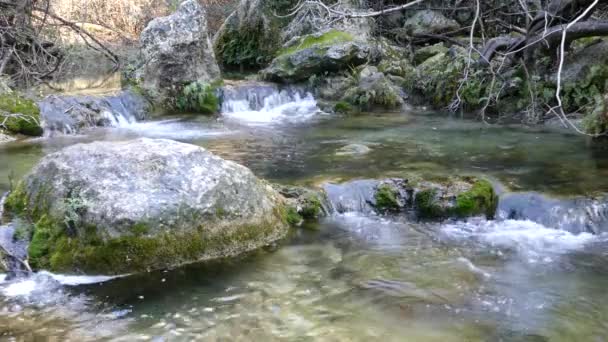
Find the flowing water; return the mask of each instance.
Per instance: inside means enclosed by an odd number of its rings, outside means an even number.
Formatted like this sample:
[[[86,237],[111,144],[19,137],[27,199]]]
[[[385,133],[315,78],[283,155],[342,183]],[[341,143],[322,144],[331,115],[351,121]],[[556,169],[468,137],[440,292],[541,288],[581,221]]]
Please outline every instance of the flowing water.
[[[265,86],[224,89],[223,115],[219,118],[188,116],[124,122],[111,127],[85,129],[76,135],[61,135],[0,145],[0,193],[9,190],[11,182],[21,177],[43,156],[71,144],[99,140],[123,140],[141,136],[174,139],[200,145],[225,158],[247,165],[259,176],[281,183],[325,186],[335,212],[330,216],[292,231],[287,239],[275,245],[239,258],[117,278],[58,275],[42,272],[32,277],[0,282],[0,334],[19,340],[77,340],[154,341],[227,340],[364,341],[382,339],[388,341],[601,341],[608,340],[608,240],[607,207],[604,193],[608,188],[608,153],[586,147],[584,139],[567,133],[515,127],[500,127],[429,113],[416,112],[363,114],[347,117],[320,112],[313,97],[302,90]],[[453,174],[487,175],[505,188],[496,221],[473,219],[463,222],[428,223],[397,216],[376,216],[365,204],[371,179],[386,177],[431,177]]]

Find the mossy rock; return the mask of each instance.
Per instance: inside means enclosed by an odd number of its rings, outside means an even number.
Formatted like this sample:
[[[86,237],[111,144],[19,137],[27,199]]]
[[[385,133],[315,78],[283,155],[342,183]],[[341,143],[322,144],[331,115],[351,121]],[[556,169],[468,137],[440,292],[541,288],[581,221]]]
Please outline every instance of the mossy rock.
[[[327,200],[324,197],[323,193],[314,190],[301,187],[275,184],[274,187],[287,201],[287,221],[293,225],[300,225],[303,220],[314,220],[320,218],[326,214],[323,203]]]
[[[436,44],[419,48],[414,52],[414,63],[417,65],[422,63],[432,57],[442,53],[447,53],[448,50],[443,43]]]
[[[17,134],[21,134],[29,136],[40,136],[43,134],[43,130],[40,124],[40,112],[39,108],[34,101],[27,99],[15,94],[5,94],[0,96],[0,116],[1,118],[3,113],[10,115],[13,114],[20,114],[19,116],[9,117],[5,124],[5,128],[10,132]]]
[[[372,50],[370,45],[365,42],[358,41],[349,33],[336,30],[331,30],[322,34],[304,36],[279,52],[277,56],[267,68],[261,71],[261,77],[269,81],[286,82],[298,82],[308,80],[313,75],[327,75],[331,73],[342,71],[364,64],[372,57]]]
[[[292,45],[279,51],[278,56],[290,55],[302,50],[314,47],[317,48],[322,48],[331,46],[336,44],[353,41],[354,39],[352,34],[334,29],[319,35],[308,35],[292,43]]]
[[[435,183],[422,182],[415,196],[415,209],[418,216],[423,219],[431,219],[464,218],[482,215],[489,219],[493,219],[498,203],[498,198],[491,183],[487,180],[470,178],[464,178],[462,179],[450,179],[441,184]]]
[[[385,183],[380,185],[377,190],[374,197],[375,199],[375,208],[382,212],[392,212],[399,211],[403,206],[399,199],[399,191],[394,185]]]

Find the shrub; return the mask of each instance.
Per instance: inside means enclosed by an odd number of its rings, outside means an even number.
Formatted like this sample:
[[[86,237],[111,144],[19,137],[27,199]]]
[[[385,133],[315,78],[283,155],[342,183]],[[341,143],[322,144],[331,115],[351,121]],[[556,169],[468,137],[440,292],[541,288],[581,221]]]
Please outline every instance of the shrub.
[[[184,87],[180,95],[176,100],[176,107],[179,111],[206,114],[213,114],[217,112],[219,108],[219,100],[217,94],[216,95],[217,86],[212,85],[202,82],[194,82]]]

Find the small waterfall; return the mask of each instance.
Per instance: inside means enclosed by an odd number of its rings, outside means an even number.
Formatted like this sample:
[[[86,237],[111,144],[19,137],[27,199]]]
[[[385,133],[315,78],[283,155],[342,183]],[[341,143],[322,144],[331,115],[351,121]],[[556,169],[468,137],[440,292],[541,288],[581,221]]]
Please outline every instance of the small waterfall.
[[[44,131],[47,136],[58,133],[67,134],[78,133],[81,129],[98,126],[125,127],[145,118],[149,108],[148,102],[140,96],[130,91],[123,91],[113,95],[99,96],[82,95],[60,96],[54,95],[48,96],[37,104],[40,108]]]
[[[312,94],[299,87],[284,87],[282,88],[275,84],[258,82],[246,82],[223,86],[220,92],[222,101],[221,110],[223,116],[252,123],[266,123],[286,121],[289,122],[300,122],[311,118],[320,112],[317,103]]]
[[[374,214],[378,211],[376,207],[377,206],[376,195],[380,187],[385,184],[396,190],[397,199],[401,204],[403,209],[407,209],[411,206],[412,190],[408,185],[407,180],[401,179],[386,179],[384,180],[357,180],[340,184],[334,184],[328,183],[323,185],[323,189],[327,196],[330,206],[330,212],[339,214],[350,213]]]
[[[550,198],[541,194],[535,193],[508,193],[501,197],[497,214],[497,219],[526,220],[541,224],[544,226],[566,231],[577,234],[582,233],[587,233],[598,234],[608,232],[608,198],[593,199],[585,198],[562,199]]]
[[[331,210],[336,213],[358,212],[359,213],[370,214],[374,212],[375,198],[376,190],[380,183],[380,181],[374,180],[359,180],[341,184],[325,184],[323,187],[331,206]]]

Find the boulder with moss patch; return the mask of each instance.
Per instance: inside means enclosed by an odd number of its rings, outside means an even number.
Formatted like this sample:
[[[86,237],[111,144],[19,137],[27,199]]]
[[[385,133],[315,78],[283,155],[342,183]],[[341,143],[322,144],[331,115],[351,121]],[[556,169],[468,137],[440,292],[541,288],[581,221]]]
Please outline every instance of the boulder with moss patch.
[[[6,211],[30,222],[34,228],[29,250],[29,260],[35,269],[47,269],[58,272],[117,274],[172,267],[202,260],[232,256],[261,247],[281,238],[286,234],[288,213],[283,199],[271,186],[255,177],[251,171],[240,165],[224,160],[197,146],[166,140],[139,139],[125,142],[99,142],[72,146],[44,158],[6,199],[5,206]]]
[[[302,81],[316,75],[343,70],[361,65],[368,61],[373,56],[373,50],[367,43],[355,39],[353,35],[347,32],[335,30],[331,30],[324,33],[304,36],[292,42],[289,46],[285,47],[266,69],[262,70],[261,74],[264,79],[281,82],[293,82]]]
[[[414,202],[416,213],[420,218],[429,219],[464,218],[474,216],[484,216],[488,218],[493,218],[498,204],[498,198],[490,181],[473,178],[463,178],[461,179],[449,179],[443,182],[421,182],[416,187],[416,192]]]

